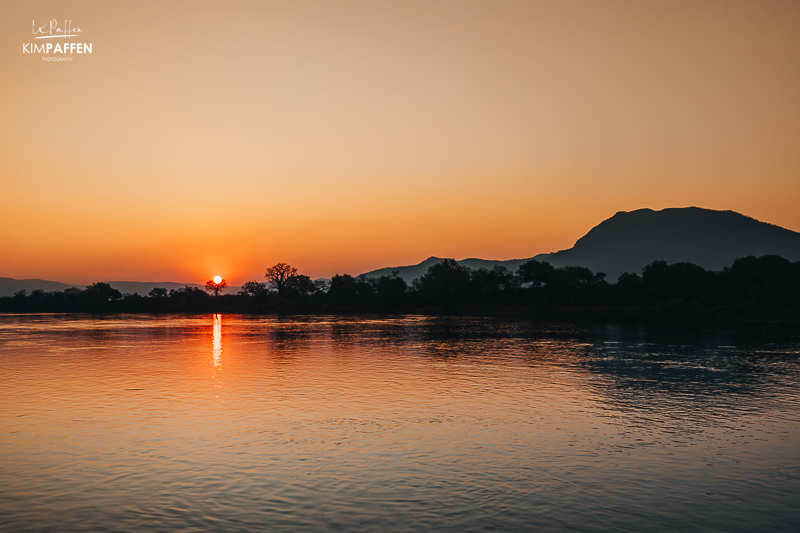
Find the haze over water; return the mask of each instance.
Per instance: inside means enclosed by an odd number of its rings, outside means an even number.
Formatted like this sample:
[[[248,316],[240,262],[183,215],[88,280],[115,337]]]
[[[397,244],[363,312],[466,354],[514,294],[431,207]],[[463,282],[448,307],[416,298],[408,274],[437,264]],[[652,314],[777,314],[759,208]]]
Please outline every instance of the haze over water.
[[[382,317],[114,316],[0,316],[0,455],[0,529],[11,531],[271,531],[363,530],[542,531],[788,531],[800,527],[800,404],[798,397],[800,338],[795,328],[764,325],[693,330],[625,325],[566,326],[487,318]]]

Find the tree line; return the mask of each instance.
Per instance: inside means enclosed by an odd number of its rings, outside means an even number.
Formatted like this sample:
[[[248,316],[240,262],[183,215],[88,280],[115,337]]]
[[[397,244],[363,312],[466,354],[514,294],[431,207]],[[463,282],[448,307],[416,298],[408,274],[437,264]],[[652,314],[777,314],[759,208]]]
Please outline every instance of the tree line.
[[[338,274],[327,280],[313,280],[285,262],[266,269],[265,281],[253,280],[243,284],[238,294],[220,294],[227,285],[226,280],[206,282],[206,290],[188,286],[181,289],[154,288],[147,295],[123,294],[106,283],[98,282],[81,289],[73,288],[54,292],[20,291],[13,296],[0,298],[0,312],[172,312],[379,311],[448,310],[468,308],[524,308],[545,309],[559,307],[667,307],[759,306],[763,307],[800,306],[800,264],[778,256],[742,257],[720,271],[711,271],[692,263],[656,260],[644,267],[641,274],[624,272],[615,283],[608,283],[605,273],[594,273],[589,268],[573,266],[560,267],[534,260],[523,263],[515,273],[504,267],[470,269],[448,258],[433,266],[409,285],[397,272],[376,278]]]

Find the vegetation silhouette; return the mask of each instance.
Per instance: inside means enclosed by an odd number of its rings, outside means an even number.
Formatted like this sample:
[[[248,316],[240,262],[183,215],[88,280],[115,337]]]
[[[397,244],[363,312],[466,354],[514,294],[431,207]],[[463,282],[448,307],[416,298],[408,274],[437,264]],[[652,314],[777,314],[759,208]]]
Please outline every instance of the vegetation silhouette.
[[[267,268],[265,275],[268,281],[269,286],[277,291],[280,296],[282,294],[288,280],[297,275],[298,271],[295,267],[283,262],[281,262],[271,267]]]
[[[471,281],[471,269],[460,265],[453,259],[446,259],[441,262],[429,267],[427,272],[413,282],[412,286],[424,304],[435,305],[453,306],[465,302],[472,292]]]
[[[263,299],[267,296],[269,292],[265,283],[260,282],[256,281],[248,281],[243,284],[240,288],[239,295],[244,296]]]
[[[457,261],[461,265],[476,270],[482,268],[490,270],[495,266],[503,266],[512,272],[517,272],[520,266],[533,259],[556,267],[575,266],[587,267],[593,272],[605,272],[610,280],[616,280],[620,274],[627,271],[641,274],[642,269],[654,259],[662,259],[669,263],[690,262],[712,271],[717,271],[731,265],[735,259],[750,256],[777,255],[793,261],[800,261],[800,233],[754,219],[732,211],[718,211],[694,207],[660,209],[640,209],[628,212],[622,211],[603,221],[577,240],[571,248],[528,258],[505,260],[491,260],[468,258]],[[423,275],[430,266],[444,259],[430,256],[419,264],[383,268],[367,272],[365,277],[376,278],[396,270],[409,283]]]
[[[337,274],[329,280],[312,280],[287,263],[280,263],[266,270],[267,282],[246,281],[237,294],[221,294],[226,282],[206,284],[206,290],[188,286],[181,289],[154,288],[146,295],[122,294],[107,283],[99,282],[82,289],[71,288],[61,291],[19,291],[12,296],[0,298],[0,312],[195,312],[230,312],[253,313],[278,312],[421,312],[446,314],[466,311],[532,313],[556,316],[565,309],[582,310],[595,316],[613,316],[623,311],[632,317],[643,314],[709,316],[719,315],[740,316],[779,311],[781,317],[800,318],[800,264],[775,255],[741,257],[720,271],[711,271],[692,263],[655,260],[646,265],[640,274],[623,272],[615,283],[608,283],[604,273],[577,266],[556,267],[544,261],[529,260],[513,272],[503,266],[471,269],[449,258],[433,265],[410,285],[396,272],[375,278]]]
[[[154,298],[164,298],[168,296],[168,290],[165,288],[153,288],[148,294],[149,297]]]

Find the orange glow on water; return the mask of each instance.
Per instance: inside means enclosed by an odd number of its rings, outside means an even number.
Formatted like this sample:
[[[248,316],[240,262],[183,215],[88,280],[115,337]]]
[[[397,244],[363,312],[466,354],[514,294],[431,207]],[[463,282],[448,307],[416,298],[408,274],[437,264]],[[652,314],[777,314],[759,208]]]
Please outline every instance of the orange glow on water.
[[[738,331],[719,327],[702,336],[679,325],[667,336],[663,325],[544,326],[524,320],[454,317],[264,317],[233,315],[76,316],[54,315],[0,315],[0,367],[7,378],[0,390],[0,443],[4,459],[0,474],[5,508],[20,501],[6,520],[9,531],[32,530],[31,524],[64,524],[67,530],[149,530],[156,521],[166,530],[240,528],[244,516],[250,524],[282,525],[293,531],[330,529],[331,517],[346,530],[363,530],[366,516],[375,530],[397,530],[398,516],[408,531],[475,528],[476,523],[507,531],[530,530],[533,523],[549,530],[596,528],[599,515],[615,529],[647,530],[654,523],[689,531],[698,521],[718,525],[720,530],[777,530],[796,516],[796,479],[779,473],[796,470],[797,446],[786,436],[799,433],[794,328],[770,328],[769,344],[754,353],[753,342],[764,337],[763,325]],[[212,505],[223,493],[225,505]]]

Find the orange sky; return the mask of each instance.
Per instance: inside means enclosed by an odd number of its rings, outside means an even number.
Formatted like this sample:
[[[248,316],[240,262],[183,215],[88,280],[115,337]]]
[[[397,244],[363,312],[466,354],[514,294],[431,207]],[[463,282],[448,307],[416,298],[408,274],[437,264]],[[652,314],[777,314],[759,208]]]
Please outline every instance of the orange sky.
[[[800,231],[800,3],[793,1],[558,2],[546,2],[375,2],[142,2],[5,2],[0,49],[0,179],[3,193],[0,276],[84,283],[102,280],[203,282],[219,272],[232,284],[262,278],[265,267],[286,260],[313,277],[419,262],[429,256],[510,259],[566,248],[596,224],[620,210],[694,205],[731,210]],[[22,44],[33,42],[31,22],[71,19],[94,50],[69,62],[42,62],[40,54],[22,54]]]

